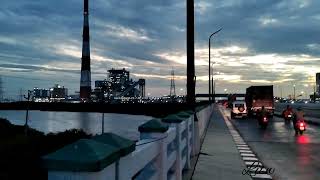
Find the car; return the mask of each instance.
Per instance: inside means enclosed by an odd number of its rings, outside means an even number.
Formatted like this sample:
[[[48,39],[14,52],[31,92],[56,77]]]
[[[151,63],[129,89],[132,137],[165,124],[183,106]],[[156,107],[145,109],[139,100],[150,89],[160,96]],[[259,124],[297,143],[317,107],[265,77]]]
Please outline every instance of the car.
[[[248,113],[247,108],[245,101],[234,101],[232,104],[231,114],[231,118],[235,118],[239,117],[242,118],[246,118],[248,117]]]

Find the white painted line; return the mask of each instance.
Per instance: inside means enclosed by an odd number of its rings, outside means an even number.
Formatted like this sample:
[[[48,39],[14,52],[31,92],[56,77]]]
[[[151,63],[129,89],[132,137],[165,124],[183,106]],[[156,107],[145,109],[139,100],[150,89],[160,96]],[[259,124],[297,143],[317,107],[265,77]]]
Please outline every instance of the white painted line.
[[[257,175],[258,173],[261,174],[266,174],[266,170],[267,172],[266,168],[258,167],[252,167],[254,168],[250,168],[249,171],[253,171],[253,172],[257,171]]]
[[[248,150],[239,150],[240,153],[254,153],[252,151]]]
[[[262,166],[262,165],[259,161],[257,164],[257,161],[245,161],[245,164],[248,166],[254,167],[255,166]]]
[[[245,143],[237,143],[236,146],[239,147],[250,147]]]
[[[238,144],[235,146],[240,147],[248,147],[248,145],[246,144]]]
[[[250,176],[255,179],[272,179],[272,177],[270,175],[266,174],[258,174]]]
[[[238,141],[235,141],[236,145],[244,145],[248,146],[245,142],[241,141],[237,142]]]
[[[246,147],[238,147],[238,150],[250,150],[250,148]]]
[[[243,153],[239,154],[244,157],[255,157],[255,154]]]
[[[243,157],[243,160],[246,161],[258,161],[258,159],[253,157]]]
[[[239,143],[235,142],[236,143],[236,147],[249,147],[247,144],[243,143]]]

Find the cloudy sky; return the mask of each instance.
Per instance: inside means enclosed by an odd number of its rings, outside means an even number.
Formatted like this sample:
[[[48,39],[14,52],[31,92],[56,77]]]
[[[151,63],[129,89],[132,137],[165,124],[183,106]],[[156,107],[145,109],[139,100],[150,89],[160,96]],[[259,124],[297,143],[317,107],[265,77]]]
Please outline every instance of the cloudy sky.
[[[246,87],[254,85],[274,84],[275,95],[280,95],[281,89],[283,96],[291,94],[293,90],[292,85],[296,84],[297,93],[302,91],[306,94],[312,92],[315,73],[320,69],[320,0],[195,0],[196,5],[195,22],[195,35],[197,88],[196,93],[206,93],[208,88],[208,38],[211,33],[222,27],[222,31],[213,38],[211,56],[214,63],[214,72],[221,72],[214,77],[217,81],[217,92],[223,92],[225,88],[229,92],[244,92]],[[127,68],[130,72],[133,79],[146,78],[146,92],[156,96],[168,94],[170,89],[170,70],[174,68],[176,77],[176,90],[179,95],[185,93],[186,75],[186,0],[127,0],[123,1],[115,0],[90,0],[91,57],[92,81],[107,78],[106,70],[112,68]],[[46,0],[36,1],[22,0],[16,1],[2,0],[0,8],[0,72],[6,96],[13,97],[17,96],[20,88],[24,90],[36,87],[48,88],[58,83],[69,88],[69,94],[79,90],[82,39],[83,5],[82,0]]]

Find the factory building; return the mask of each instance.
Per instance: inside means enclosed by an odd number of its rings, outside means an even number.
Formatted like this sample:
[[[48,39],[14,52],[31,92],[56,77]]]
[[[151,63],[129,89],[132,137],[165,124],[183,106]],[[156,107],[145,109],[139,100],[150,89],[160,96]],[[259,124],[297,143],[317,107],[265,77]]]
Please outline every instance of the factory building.
[[[130,77],[130,72],[123,68],[124,69],[112,69],[108,70],[108,75],[107,79],[103,80],[99,80],[95,81],[95,95],[97,100],[106,100],[115,98],[120,97],[144,97],[145,95],[145,79],[140,79],[137,81],[133,81]]]
[[[53,101],[58,101],[65,100],[67,98],[68,94],[68,89],[63,86],[58,85],[57,83],[54,87],[50,88],[50,100]]]

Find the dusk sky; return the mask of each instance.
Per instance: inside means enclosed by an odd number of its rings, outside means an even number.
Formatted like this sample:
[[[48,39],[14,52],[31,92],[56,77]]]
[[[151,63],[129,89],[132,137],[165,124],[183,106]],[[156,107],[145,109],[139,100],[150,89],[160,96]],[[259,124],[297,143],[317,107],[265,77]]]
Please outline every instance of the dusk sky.
[[[296,84],[297,94],[303,91],[308,94],[313,90],[316,72],[320,71],[320,0],[195,0],[195,55],[196,73],[197,79],[196,86],[196,93],[208,93],[208,38],[211,33],[222,27],[222,31],[213,38],[211,56],[214,63],[214,72],[221,72],[220,76],[215,74],[217,92],[223,92],[225,88],[230,92],[245,92],[245,88],[251,85],[261,85],[274,84],[275,95],[279,95],[282,87],[284,97],[293,92],[293,84]],[[185,94],[186,76],[186,0],[127,0],[123,1],[115,0],[89,0],[89,11],[91,51],[92,88],[95,80],[101,80],[107,78],[107,70],[113,68],[125,68],[129,70],[133,79],[146,78],[146,91],[153,96],[159,96],[169,94],[170,86],[170,70],[175,69],[177,94]],[[2,0],[0,8],[0,72],[6,97],[17,97],[20,88],[26,90],[35,87],[48,88],[58,84],[69,88],[69,94],[79,91],[81,60],[83,12],[83,0],[44,0],[38,1],[22,0],[16,1]]]

